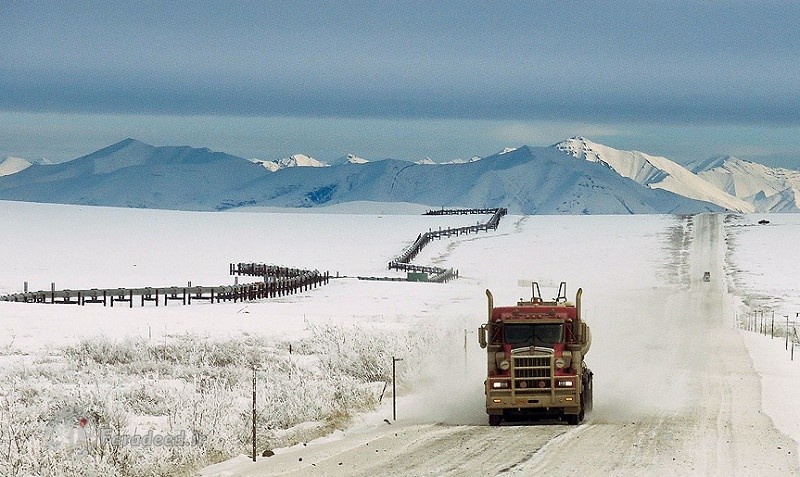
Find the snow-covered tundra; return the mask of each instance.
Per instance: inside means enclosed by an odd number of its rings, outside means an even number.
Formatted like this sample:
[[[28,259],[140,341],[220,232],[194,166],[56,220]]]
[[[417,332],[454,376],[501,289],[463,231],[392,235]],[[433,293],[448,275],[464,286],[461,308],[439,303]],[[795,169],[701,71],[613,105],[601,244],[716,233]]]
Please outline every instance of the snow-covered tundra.
[[[418,215],[425,207],[373,205],[314,212],[262,210],[238,213],[198,213],[47,205],[1,202],[0,295],[55,286],[61,289],[230,284],[229,262],[265,262],[339,273],[331,284],[296,295],[256,302],[122,307],[0,303],[0,472],[4,475],[126,475],[199,473],[206,476],[263,475],[560,475],[797,475],[800,414],[790,401],[800,386],[800,360],[790,361],[797,311],[798,253],[791,243],[800,225],[795,215],[600,216],[505,216],[497,231],[432,242],[414,262],[458,268],[461,278],[447,284],[357,280],[355,276],[400,276],[385,269],[388,261],[427,229],[476,223],[478,216],[430,217]],[[485,288],[491,289],[499,306],[528,296],[530,280],[538,280],[544,294],[554,293],[560,280],[584,289],[584,312],[595,338],[587,360],[595,373],[595,409],[582,426],[557,424],[488,427],[483,405],[484,353],[477,345],[475,330],[486,317]],[[257,365],[257,463],[250,458],[253,365]],[[397,421],[392,421],[391,360],[397,357]]]

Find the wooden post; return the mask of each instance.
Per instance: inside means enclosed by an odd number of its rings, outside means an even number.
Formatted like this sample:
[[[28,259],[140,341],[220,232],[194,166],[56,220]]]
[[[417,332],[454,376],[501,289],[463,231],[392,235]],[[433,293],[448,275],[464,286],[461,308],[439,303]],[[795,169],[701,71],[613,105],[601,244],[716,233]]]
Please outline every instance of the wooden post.
[[[253,388],[252,413],[252,459],[255,463],[257,459],[256,455],[257,449],[256,421],[257,423],[256,402],[256,367],[257,366],[253,365],[253,376],[252,380]]]
[[[398,358],[392,357],[392,395],[393,401],[392,405],[393,409],[393,421],[396,421],[396,361],[402,361],[402,358]]]

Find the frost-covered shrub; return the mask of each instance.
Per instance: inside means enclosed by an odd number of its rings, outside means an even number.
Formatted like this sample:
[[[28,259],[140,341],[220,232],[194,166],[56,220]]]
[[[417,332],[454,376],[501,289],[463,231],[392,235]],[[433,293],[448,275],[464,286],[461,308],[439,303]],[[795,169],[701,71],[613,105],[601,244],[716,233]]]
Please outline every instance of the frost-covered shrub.
[[[169,340],[148,345],[146,350],[149,359],[190,366],[208,366],[213,367],[246,366],[261,362],[271,351],[270,346],[262,338],[251,336],[221,340],[213,340],[192,334],[174,335]]]
[[[352,414],[375,408],[385,382],[391,379],[392,356],[404,358],[397,370],[400,387],[424,374],[427,358],[442,333],[434,329],[400,327],[377,329],[367,326],[309,325],[310,337],[295,345],[293,355],[286,344],[272,342],[254,335],[220,340],[191,334],[171,336],[161,340],[88,338],[61,350],[62,354],[19,367],[0,369],[0,459],[0,475],[87,476],[189,475],[192,469],[251,451],[253,365],[257,363],[257,447],[259,451],[310,440],[347,425]],[[101,432],[119,436],[151,431],[166,434],[185,434],[194,439],[189,446],[118,445],[100,438]]]
[[[145,382],[138,382],[121,392],[120,397],[125,408],[136,414],[142,415],[159,416],[165,416],[169,414],[173,401],[170,394],[175,391],[175,387],[163,382],[157,381],[149,381]]]
[[[79,343],[74,346],[69,346],[64,349],[65,356],[73,360],[80,366],[85,366],[91,363],[114,365],[129,364],[140,357],[140,345],[131,339],[115,342],[103,337],[83,338]]]
[[[319,325],[307,324],[312,336],[302,348],[303,352],[319,356],[323,368],[330,376],[350,376],[361,382],[390,381],[392,370],[392,357],[403,358],[403,364],[395,370],[401,381],[408,382],[412,381],[422,374],[427,365],[427,358],[433,355],[444,331],[430,327],[418,327],[379,329],[362,326],[345,326],[333,323]]]

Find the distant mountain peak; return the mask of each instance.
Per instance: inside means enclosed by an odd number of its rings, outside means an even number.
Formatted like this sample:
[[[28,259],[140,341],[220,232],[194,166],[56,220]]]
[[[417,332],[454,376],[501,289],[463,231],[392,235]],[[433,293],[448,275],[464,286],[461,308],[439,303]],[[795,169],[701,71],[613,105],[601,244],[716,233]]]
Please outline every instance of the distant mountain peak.
[[[14,174],[23,170],[24,170],[33,165],[33,163],[27,160],[21,158],[13,157],[8,157],[0,162],[0,176],[4,176]]]
[[[353,154],[347,154],[346,157],[347,162],[353,164],[362,164],[370,162],[368,160]]]
[[[111,148],[115,148],[120,149],[130,147],[142,146],[151,147],[156,147],[131,137],[128,137],[108,147]]]
[[[416,161],[415,160],[415,164],[426,165],[436,165],[438,164],[429,157],[424,157],[426,158]]]
[[[603,164],[623,176],[652,189],[664,189],[683,196],[712,203],[729,210],[741,212],[753,212],[753,205],[723,190],[669,159],[661,156],[654,156],[637,151],[624,151],[593,142],[581,136],[576,136],[551,146],[576,158]]]
[[[108,156],[120,151],[130,149],[154,149],[155,147],[135,139],[129,137],[118,142],[94,152],[88,156],[91,157],[101,157]]]
[[[757,212],[773,212],[796,211],[800,208],[800,202],[797,195],[800,190],[800,171],[781,168],[775,168],[730,156],[719,156],[694,163],[693,167],[699,176],[730,194],[753,204]]]
[[[323,162],[317,160],[310,156],[303,154],[295,154],[288,157],[275,161],[252,159],[251,162],[258,163],[271,172],[275,172],[281,169],[297,167],[329,167],[329,165]]]
[[[294,154],[287,158],[283,158],[276,162],[283,167],[326,167],[329,165],[317,160],[310,156],[303,154]]]
[[[599,151],[607,147],[592,141],[582,136],[573,136],[573,137],[558,143],[552,146],[577,158],[582,158],[594,162],[599,162]]]
[[[40,165],[53,165],[54,163],[50,160],[43,157],[40,157],[40,158],[28,160],[31,164]]]
[[[349,153],[345,155],[338,158],[330,163],[333,167],[335,165],[352,164],[365,164],[370,162],[370,161],[352,153]]]
[[[266,169],[272,172],[276,172],[278,170],[282,167],[275,161],[262,160],[260,159],[254,158],[249,160],[256,164],[260,165]]]
[[[713,156],[703,160],[693,162],[687,165],[688,169],[695,173],[699,173],[717,168],[725,167],[726,164],[735,163],[750,163],[750,161],[743,160],[731,155],[721,155],[717,156]]]

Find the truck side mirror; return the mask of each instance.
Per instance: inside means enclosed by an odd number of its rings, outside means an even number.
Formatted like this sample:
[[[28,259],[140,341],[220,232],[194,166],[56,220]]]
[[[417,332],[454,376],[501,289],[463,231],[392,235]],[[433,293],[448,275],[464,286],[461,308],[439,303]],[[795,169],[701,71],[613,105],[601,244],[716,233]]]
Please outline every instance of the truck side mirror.
[[[487,346],[487,334],[486,325],[481,325],[478,330],[478,341],[481,348],[486,348]]]

